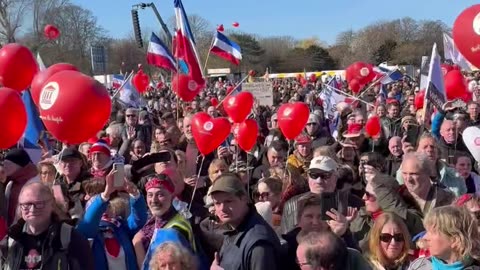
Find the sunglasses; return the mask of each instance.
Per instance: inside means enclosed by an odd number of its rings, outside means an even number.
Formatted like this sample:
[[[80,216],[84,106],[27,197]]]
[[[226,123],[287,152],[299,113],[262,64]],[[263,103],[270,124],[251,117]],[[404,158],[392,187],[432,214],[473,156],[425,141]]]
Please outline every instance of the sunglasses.
[[[315,126],[318,124],[314,123],[307,123],[307,126]]]
[[[366,191],[365,190],[365,195],[367,199],[367,200],[372,202],[376,201],[376,197],[372,194]]]
[[[392,235],[387,233],[382,233],[380,236],[380,241],[386,243],[390,243],[392,239],[396,241],[394,242],[404,242],[404,238],[403,234],[400,233]]]
[[[308,175],[311,179],[320,179],[318,178],[325,179],[329,179],[332,175],[332,173],[313,172],[309,172]]]

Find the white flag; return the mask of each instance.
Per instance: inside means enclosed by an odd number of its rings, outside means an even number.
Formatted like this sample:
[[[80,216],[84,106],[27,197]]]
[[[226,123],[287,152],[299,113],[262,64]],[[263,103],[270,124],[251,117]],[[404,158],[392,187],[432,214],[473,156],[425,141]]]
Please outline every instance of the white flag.
[[[455,64],[459,66],[464,70],[471,71],[474,66],[468,62],[465,58],[458,50],[455,45],[454,41],[448,34],[444,33],[443,36],[444,52],[444,56],[445,60],[450,60]]]

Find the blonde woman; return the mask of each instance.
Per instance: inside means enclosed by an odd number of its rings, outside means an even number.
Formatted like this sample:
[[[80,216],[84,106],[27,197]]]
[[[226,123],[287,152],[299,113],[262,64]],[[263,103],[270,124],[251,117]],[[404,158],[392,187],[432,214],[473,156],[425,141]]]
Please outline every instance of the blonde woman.
[[[480,236],[478,230],[478,224],[476,219],[472,217],[468,210],[462,207],[446,206],[431,209],[424,220],[426,231],[424,239],[431,256],[430,258],[422,258],[418,259],[411,264],[409,270],[416,270],[467,269],[471,270],[476,269],[480,269],[479,258],[480,260]]]
[[[370,232],[368,242],[368,253],[367,257],[373,269],[378,270],[402,270],[407,269],[410,262],[409,258],[410,242],[411,237],[407,228],[404,222],[400,217],[393,213],[386,212],[376,219],[374,224]]]
[[[219,177],[224,173],[228,172],[228,166],[223,159],[214,159],[210,164],[209,168],[208,169],[208,175],[210,180],[210,184],[212,183]]]
[[[158,247],[153,255],[149,265],[149,270],[196,270],[197,268],[196,260],[188,250],[183,247],[172,242],[165,242]]]

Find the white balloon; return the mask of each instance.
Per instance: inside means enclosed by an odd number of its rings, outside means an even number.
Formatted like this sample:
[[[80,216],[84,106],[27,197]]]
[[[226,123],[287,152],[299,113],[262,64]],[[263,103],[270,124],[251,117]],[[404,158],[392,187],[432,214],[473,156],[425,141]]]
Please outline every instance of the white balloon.
[[[480,162],[480,128],[476,127],[477,126],[473,126],[465,129],[462,134],[463,140],[465,144],[474,158],[477,162]]]

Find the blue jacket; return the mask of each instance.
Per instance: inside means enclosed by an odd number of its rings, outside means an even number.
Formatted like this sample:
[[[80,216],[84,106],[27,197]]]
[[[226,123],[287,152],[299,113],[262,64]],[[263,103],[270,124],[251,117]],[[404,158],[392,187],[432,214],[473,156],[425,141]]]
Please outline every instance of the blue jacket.
[[[93,239],[92,247],[92,251],[94,255],[95,263],[95,269],[100,270],[108,269],[108,264],[105,252],[105,245],[102,231],[109,228],[112,229],[114,236],[123,248],[125,254],[127,270],[137,270],[138,268],[135,254],[132,242],[134,235],[143,227],[147,220],[147,205],[142,195],[137,198],[130,197],[130,214],[127,220],[120,220],[120,226],[118,227],[111,223],[101,220],[103,214],[107,209],[109,203],[102,200],[101,196],[93,197],[90,206],[86,209],[84,217],[77,226],[77,230],[85,237],[89,239]]]

